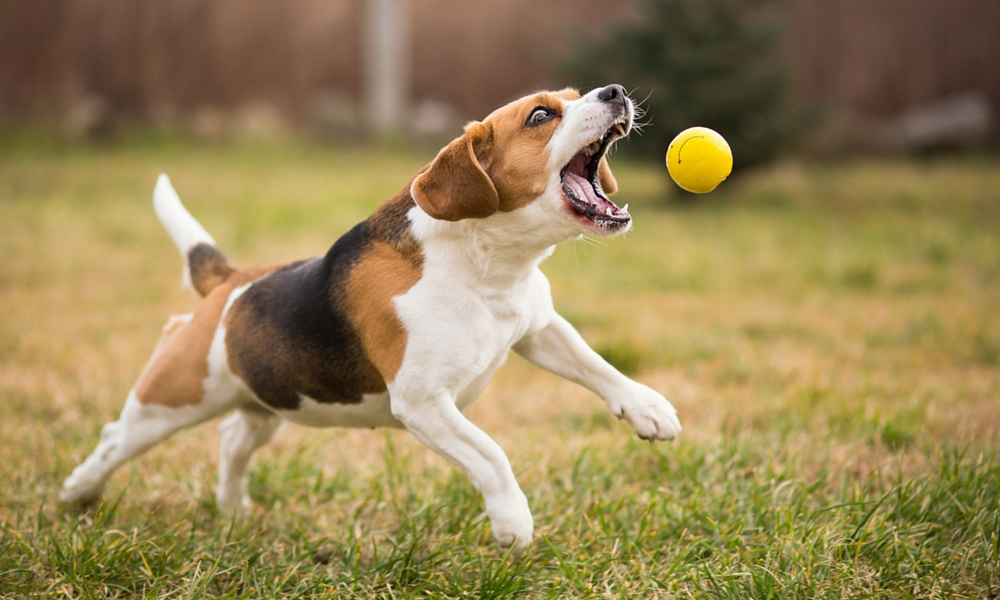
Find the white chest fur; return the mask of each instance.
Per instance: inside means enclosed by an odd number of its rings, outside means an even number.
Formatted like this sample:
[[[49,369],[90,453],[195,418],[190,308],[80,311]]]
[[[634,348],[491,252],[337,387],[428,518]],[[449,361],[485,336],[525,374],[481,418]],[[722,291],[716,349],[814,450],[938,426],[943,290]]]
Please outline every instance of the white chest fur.
[[[394,300],[398,314],[407,332],[407,348],[396,382],[419,394],[446,391],[453,395],[461,408],[477,397],[497,368],[503,364],[512,346],[528,332],[544,326],[551,317],[552,307],[548,282],[537,266],[553,249],[542,244],[518,244],[519,252],[511,253],[505,246],[513,240],[497,238],[497,227],[484,228],[478,223],[422,223],[419,215],[414,215],[414,228],[424,247],[425,259],[421,278],[414,287]]]
[[[505,290],[485,290],[469,282],[442,277],[438,273],[425,271],[425,276],[410,290],[395,300],[398,314],[408,334],[407,348],[398,379],[416,376],[439,389],[444,389],[461,396],[460,401],[471,401],[464,392],[469,386],[478,388],[475,395],[485,386],[485,381],[478,383],[481,375],[489,376],[503,363],[510,348],[529,330],[536,318],[538,297],[546,295],[548,287],[543,275],[536,270],[537,275],[513,283]]]

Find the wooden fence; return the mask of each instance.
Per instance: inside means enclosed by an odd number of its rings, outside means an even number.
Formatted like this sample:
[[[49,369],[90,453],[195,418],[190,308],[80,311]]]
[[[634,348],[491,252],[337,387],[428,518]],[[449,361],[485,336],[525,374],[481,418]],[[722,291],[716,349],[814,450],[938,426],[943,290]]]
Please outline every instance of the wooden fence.
[[[256,100],[269,102],[293,119],[303,117],[316,93],[332,92],[357,101],[361,83],[360,31],[364,3],[355,0],[0,0],[0,114],[10,119],[59,117],[75,100],[92,94],[105,98],[116,113],[141,120],[166,120],[205,105],[225,108]],[[980,90],[1000,109],[1000,0],[791,0],[796,16],[788,39],[797,96],[805,101],[834,104],[867,113],[888,115],[915,104],[965,90]],[[448,102],[468,117],[481,117],[492,108],[526,90],[562,84],[556,66],[582,32],[594,33],[616,20],[633,17],[636,8],[627,0],[501,0],[486,3],[463,0],[411,0],[413,96]]]

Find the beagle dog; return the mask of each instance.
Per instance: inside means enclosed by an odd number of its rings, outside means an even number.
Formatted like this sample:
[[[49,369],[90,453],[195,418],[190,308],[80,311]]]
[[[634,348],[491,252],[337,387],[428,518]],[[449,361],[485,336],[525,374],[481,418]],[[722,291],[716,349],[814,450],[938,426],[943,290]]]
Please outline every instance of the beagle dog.
[[[483,497],[496,542],[519,553],[529,546],[533,530],[532,512],[501,447],[461,413],[478,396],[511,349],[540,367],[582,385],[603,397],[614,415],[627,421],[643,440],[671,440],[682,430],[674,408],[660,393],[625,376],[600,357],[554,309],[548,280],[538,267],[558,243],[585,235],[613,236],[629,230],[632,216],[607,198],[618,189],[604,153],[631,130],[636,108],[620,85],[610,85],[581,95],[574,89],[533,94],[498,109],[481,122],[472,122],[398,193],[333,244],[325,255],[280,266],[237,269],[217,248],[214,240],[183,206],[165,174],[160,176],[153,195],[155,212],[184,257],[184,279],[204,298],[193,313],[169,318],[149,360],[127,398],[118,420],[104,425],[95,451],[66,478],[60,498],[69,504],[96,501],[114,469],[180,430],[234,410],[222,423],[217,505],[227,511],[249,503],[246,472],[253,452],[272,437],[283,419],[312,427],[402,427],[467,474]]]

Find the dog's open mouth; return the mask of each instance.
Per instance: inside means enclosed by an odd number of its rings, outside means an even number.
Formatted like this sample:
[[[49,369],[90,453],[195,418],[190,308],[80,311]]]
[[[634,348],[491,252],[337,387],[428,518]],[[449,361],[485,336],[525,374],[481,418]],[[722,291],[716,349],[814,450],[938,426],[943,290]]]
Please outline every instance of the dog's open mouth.
[[[602,137],[583,147],[561,171],[562,189],[572,212],[593,227],[613,231],[619,230],[627,226],[632,219],[625,206],[621,208],[608,199],[601,186],[598,170],[600,161],[612,144],[618,139],[626,136],[629,128],[627,116],[612,124]]]

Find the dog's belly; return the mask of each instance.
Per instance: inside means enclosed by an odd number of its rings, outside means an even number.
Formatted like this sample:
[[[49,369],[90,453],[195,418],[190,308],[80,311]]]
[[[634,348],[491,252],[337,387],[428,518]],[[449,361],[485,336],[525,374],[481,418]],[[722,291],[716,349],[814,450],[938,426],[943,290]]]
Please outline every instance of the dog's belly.
[[[392,416],[389,392],[370,394],[364,394],[361,402],[353,404],[323,403],[301,395],[299,408],[294,410],[274,410],[284,419],[300,425],[323,428],[328,427],[371,428],[383,427],[404,428],[402,424]],[[457,395],[456,403],[460,410],[464,409],[478,398],[496,371],[505,361],[505,356],[497,359],[488,371],[479,376],[466,388]]]
[[[300,408],[293,410],[274,410],[279,415],[286,420],[302,425],[312,427],[334,427],[367,428],[385,427],[404,428],[402,424],[392,416],[389,392],[370,394],[364,394],[361,402],[354,404],[322,403],[300,394]],[[487,371],[474,379],[471,384],[457,394],[456,403],[459,409],[463,410],[477,399],[488,384],[497,369],[506,361],[506,352],[496,358]]]
[[[362,428],[389,427],[399,428],[403,426],[391,415],[389,393],[364,394],[360,402],[352,404],[318,402],[301,394],[299,408],[293,410],[283,409],[274,410],[278,415],[287,420],[298,424],[313,427],[339,427]]]

